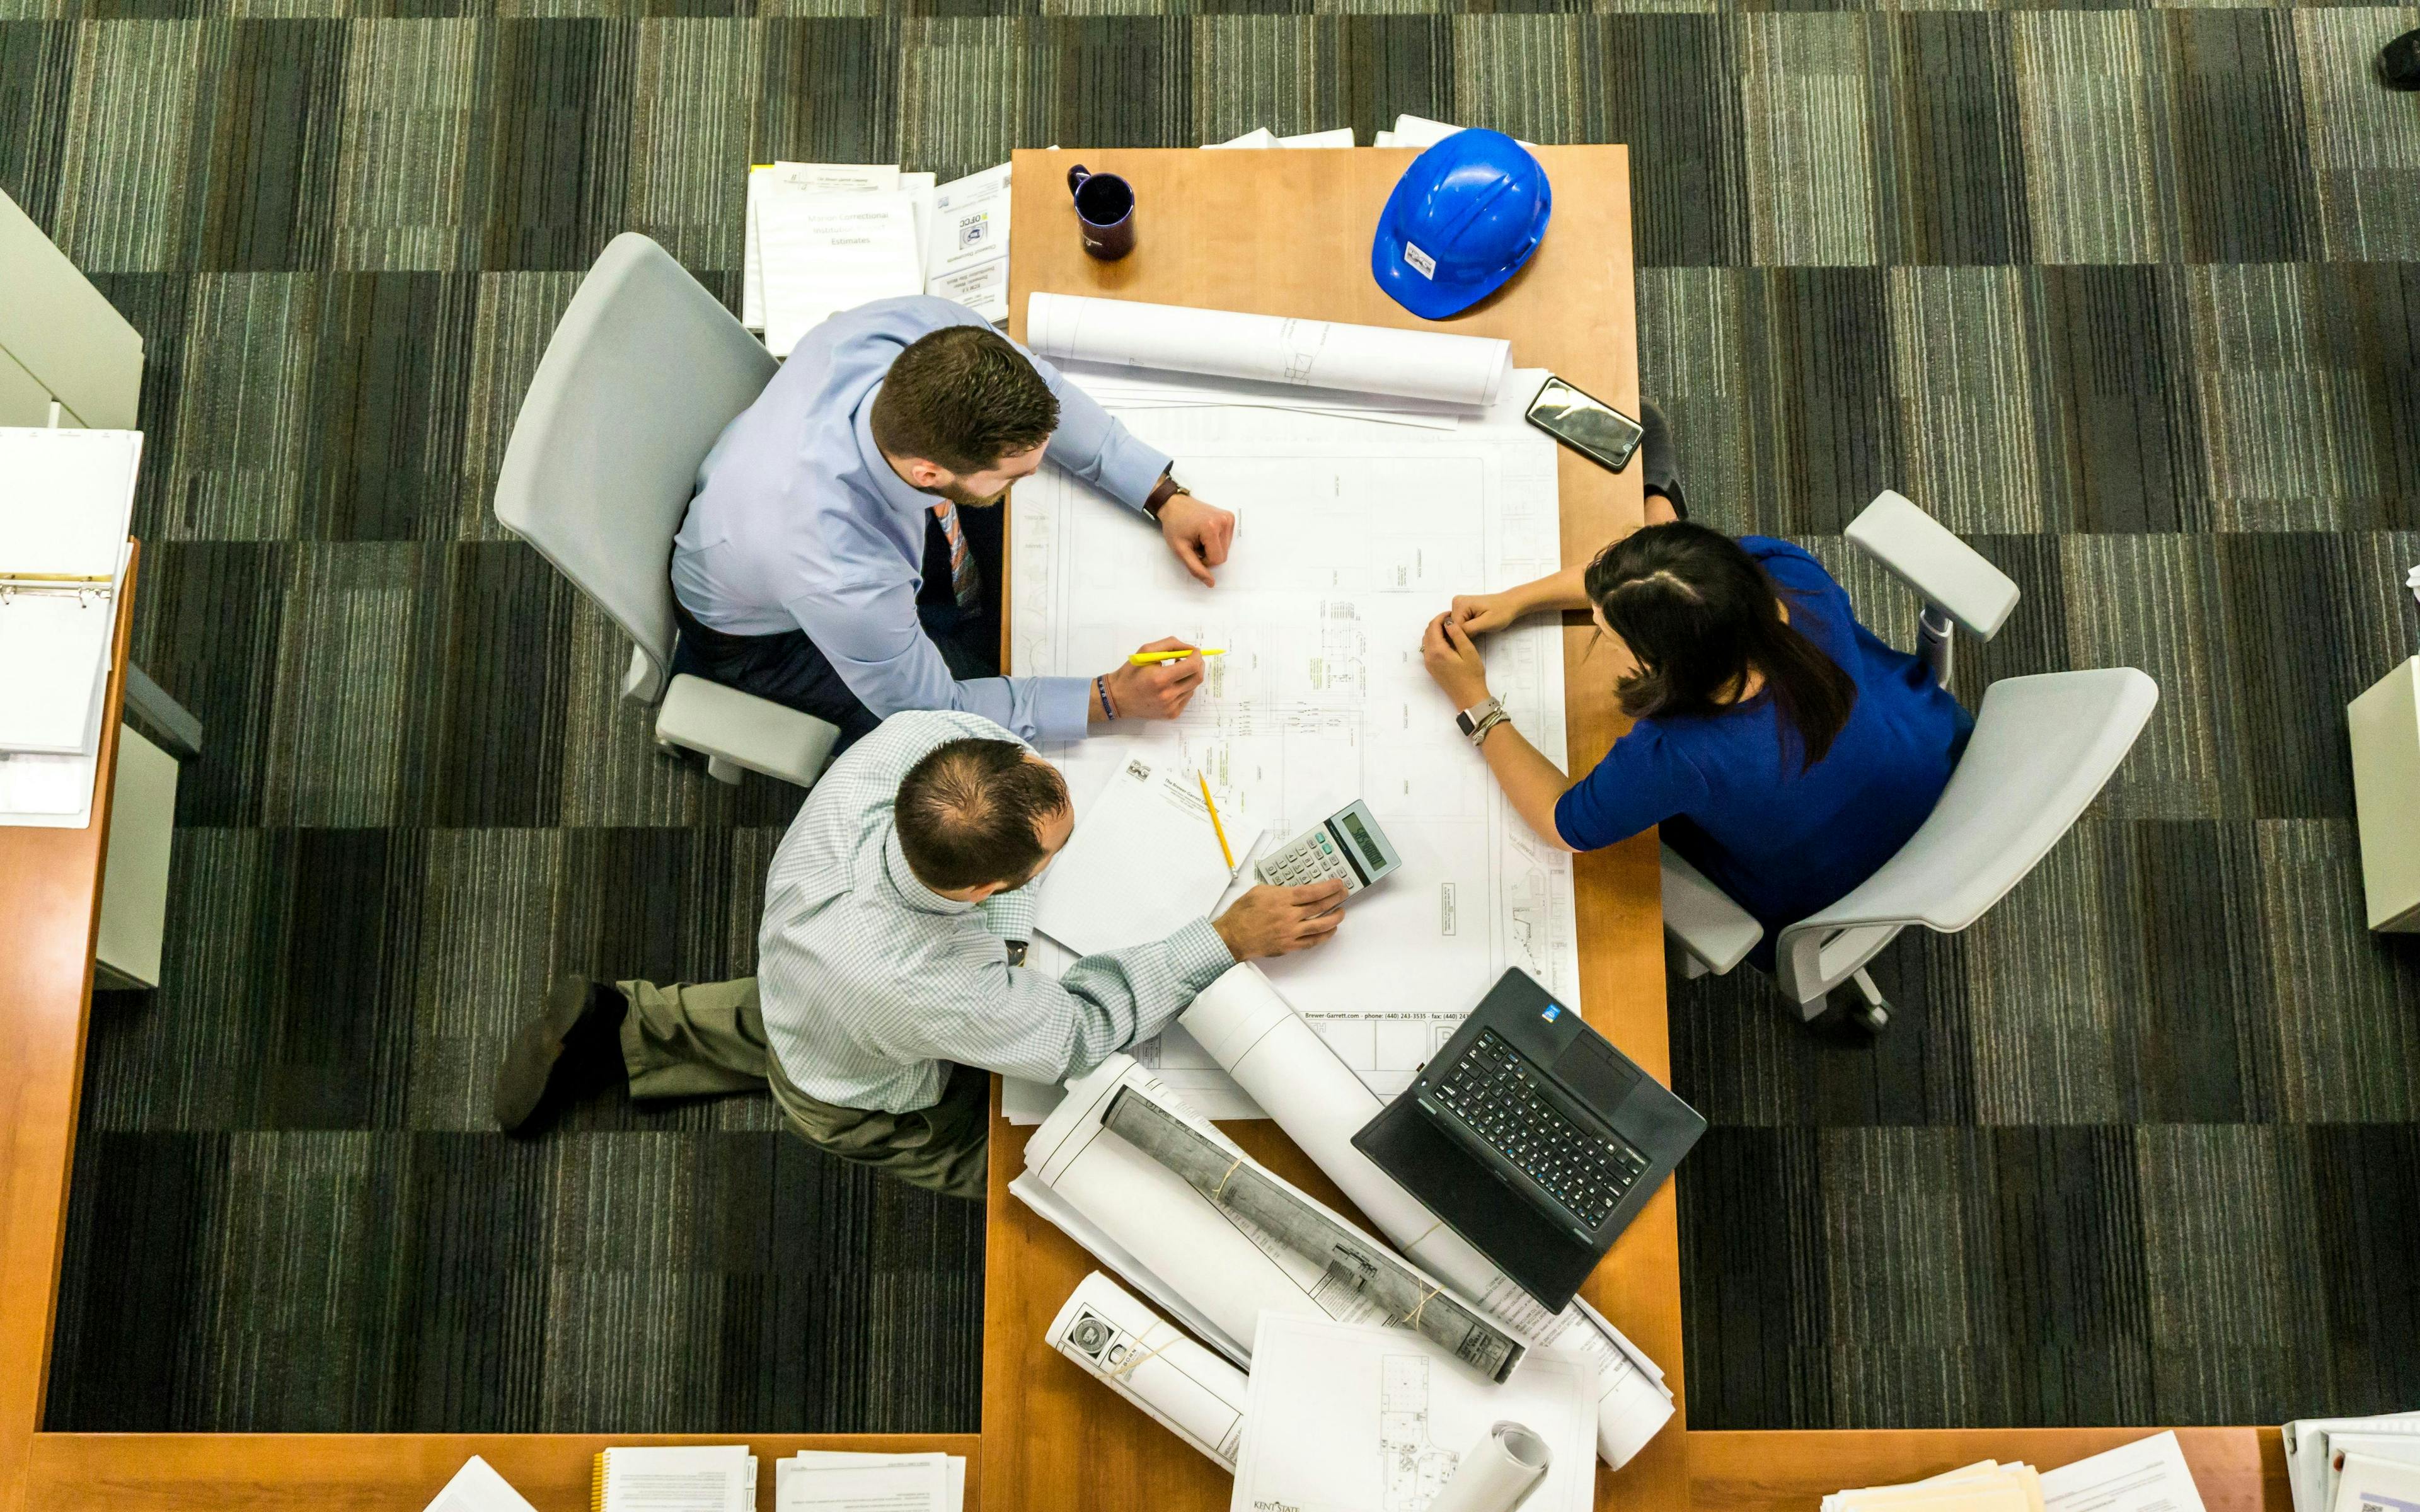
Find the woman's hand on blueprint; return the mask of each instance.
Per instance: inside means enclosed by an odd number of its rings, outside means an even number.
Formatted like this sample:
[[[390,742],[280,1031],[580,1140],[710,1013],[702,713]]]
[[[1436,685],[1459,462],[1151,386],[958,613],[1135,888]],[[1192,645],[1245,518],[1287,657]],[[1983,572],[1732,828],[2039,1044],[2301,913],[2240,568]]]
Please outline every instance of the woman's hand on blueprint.
[[[1216,579],[1210,569],[1226,562],[1235,531],[1235,516],[1180,491],[1168,499],[1158,512],[1158,522],[1169,548],[1191,576],[1206,586],[1215,586]]]
[[[1425,668],[1457,710],[1466,709],[1484,702],[1489,695],[1485,663],[1463,625],[1457,622],[1451,610],[1430,623],[1423,638],[1422,650]]]

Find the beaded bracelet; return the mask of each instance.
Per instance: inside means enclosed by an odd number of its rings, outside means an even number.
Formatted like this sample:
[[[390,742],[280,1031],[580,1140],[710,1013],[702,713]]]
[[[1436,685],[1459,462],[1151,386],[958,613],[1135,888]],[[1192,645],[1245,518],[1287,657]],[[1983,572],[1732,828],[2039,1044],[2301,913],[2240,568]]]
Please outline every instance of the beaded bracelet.
[[[1094,678],[1095,690],[1105,719],[1114,721],[1119,717],[1106,689],[1106,673]]]

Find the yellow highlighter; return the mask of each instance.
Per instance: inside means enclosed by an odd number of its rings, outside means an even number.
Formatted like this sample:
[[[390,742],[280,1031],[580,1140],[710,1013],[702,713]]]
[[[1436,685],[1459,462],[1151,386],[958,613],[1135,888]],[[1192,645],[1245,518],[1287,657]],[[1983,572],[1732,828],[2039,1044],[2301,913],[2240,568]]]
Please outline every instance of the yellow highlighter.
[[[1139,652],[1129,656],[1129,664],[1133,666],[1148,666],[1184,658],[1197,655],[1204,656],[1226,655],[1225,648],[1214,648],[1174,651]]]
[[[1201,790],[1229,872],[1233,874],[1236,865],[1204,775],[1197,772],[1197,779],[1201,785]]]

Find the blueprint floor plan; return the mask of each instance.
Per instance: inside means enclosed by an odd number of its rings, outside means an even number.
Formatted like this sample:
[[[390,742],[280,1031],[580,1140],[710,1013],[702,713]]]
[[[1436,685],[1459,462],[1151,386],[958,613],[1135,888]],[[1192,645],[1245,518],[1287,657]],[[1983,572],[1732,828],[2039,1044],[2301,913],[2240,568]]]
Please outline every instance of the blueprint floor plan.
[[[1049,469],[1017,487],[1010,569],[1012,665],[1018,673],[1093,674],[1163,634],[1225,648],[1183,719],[1119,725],[1114,733],[1047,750],[1065,770],[1080,806],[1138,747],[1199,770],[1275,846],[1354,798],[1364,798],[1404,856],[1403,870],[1355,898],[1333,944],[1264,964],[1271,980],[1378,1093],[1400,1091],[1507,965],[1528,971],[1559,995],[1576,996],[1578,971],[1569,856],[1541,841],[1507,806],[1421,665],[1419,635],[1455,594],[1495,590],[1553,571],[1560,563],[1555,447],[1509,403],[1452,428],[1267,409],[1140,408],[1121,415],[1137,435],[1170,453],[1189,489],[1239,517],[1234,548],[1213,590],[1187,579],[1148,522]],[[1523,732],[1552,754],[1563,750],[1561,629],[1547,619],[1493,636],[1485,646],[1494,687]],[[1250,1104],[1196,1046],[1176,1034],[1138,1055],[1211,1117],[1251,1116]]]

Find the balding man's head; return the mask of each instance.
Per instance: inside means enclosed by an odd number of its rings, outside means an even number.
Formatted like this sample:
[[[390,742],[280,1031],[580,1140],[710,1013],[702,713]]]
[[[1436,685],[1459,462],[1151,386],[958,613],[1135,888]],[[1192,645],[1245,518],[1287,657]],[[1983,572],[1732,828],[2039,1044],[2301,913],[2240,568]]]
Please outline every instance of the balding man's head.
[[[1013,741],[966,737],[944,742],[920,760],[902,780],[893,811],[904,856],[917,877],[937,893],[1015,887],[1029,880],[1064,842],[1072,817],[1066,786],[1055,769]]]

